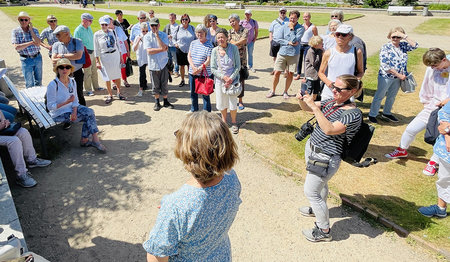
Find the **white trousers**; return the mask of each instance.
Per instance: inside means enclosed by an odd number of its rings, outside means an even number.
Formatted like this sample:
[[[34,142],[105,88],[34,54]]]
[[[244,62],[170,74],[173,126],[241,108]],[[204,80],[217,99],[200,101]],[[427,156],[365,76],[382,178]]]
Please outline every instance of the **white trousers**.
[[[23,128],[20,128],[16,135],[12,136],[0,136],[0,146],[5,146],[7,147],[16,172],[19,176],[27,172],[26,162],[33,162],[36,158],[36,153],[33,146],[32,139],[27,129]]]
[[[443,159],[439,158],[439,166],[438,179],[436,182],[436,186],[439,199],[440,198],[446,202],[446,203],[450,203],[450,164],[443,160]]]

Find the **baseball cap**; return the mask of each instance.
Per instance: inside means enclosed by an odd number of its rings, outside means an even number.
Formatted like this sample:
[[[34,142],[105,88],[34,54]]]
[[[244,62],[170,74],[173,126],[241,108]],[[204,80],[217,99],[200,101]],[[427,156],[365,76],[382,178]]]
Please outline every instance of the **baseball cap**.
[[[149,20],[149,24],[152,25],[158,25],[159,23],[159,19],[155,17],[150,19]]]
[[[343,24],[339,25],[339,26],[336,31],[338,33],[345,33],[343,34],[353,33],[353,29],[351,25],[346,24]]]
[[[282,7],[278,10],[281,11],[286,11],[288,10],[284,7]]]
[[[252,11],[250,9],[246,9],[248,10],[245,10],[245,14],[252,14]]]
[[[108,24],[110,23],[110,19],[104,16],[102,17],[100,17],[99,20],[99,24]]]

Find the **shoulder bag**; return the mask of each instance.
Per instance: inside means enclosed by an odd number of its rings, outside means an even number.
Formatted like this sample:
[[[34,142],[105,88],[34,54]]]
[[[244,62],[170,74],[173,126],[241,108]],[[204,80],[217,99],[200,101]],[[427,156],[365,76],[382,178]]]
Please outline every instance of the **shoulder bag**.
[[[209,95],[214,92],[214,87],[213,89],[214,84],[214,80],[208,77],[206,67],[203,63],[202,71],[202,75],[199,77],[195,79],[195,93],[205,95]]]
[[[437,139],[440,134],[438,130],[439,123],[438,118],[438,113],[441,108],[440,107],[432,111],[430,115],[426,126],[426,130],[424,136],[424,141],[429,144],[434,145]]]
[[[410,93],[414,92],[417,85],[416,81],[412,73],[409,73],[406,77],[406,79],[401,81],[401,90],[405,93]]]

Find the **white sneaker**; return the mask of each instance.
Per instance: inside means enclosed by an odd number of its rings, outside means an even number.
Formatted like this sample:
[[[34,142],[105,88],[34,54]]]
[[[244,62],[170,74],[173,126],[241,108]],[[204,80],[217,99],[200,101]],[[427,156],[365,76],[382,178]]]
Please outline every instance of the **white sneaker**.
[[[253,74],[254,73],[257,71],[253,68],[250,68],[250,70]]]
[[[142,90],[139,90],[136,96],[138,97],[142,97],[143,95],[143,94]]]

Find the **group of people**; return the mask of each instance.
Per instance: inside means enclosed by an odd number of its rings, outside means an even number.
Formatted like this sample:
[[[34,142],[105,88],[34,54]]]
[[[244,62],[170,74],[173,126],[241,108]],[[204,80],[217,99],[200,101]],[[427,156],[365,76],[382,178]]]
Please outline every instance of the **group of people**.
[[[152,90],[155,100],[154,110],[158,111],[163,107],[174,108],[168,100],[168,82],[177,77],[182,77],[178,87],[184,87],[186,73],[189,78],[191,105],[189,113],[177,132],[175,154],[193,176],[180,190],[163,198],[157,221],[144,245],[148,261],[185,260],[189,259],[227,261],[231,259],[228,231],[236,215],[240,202],[240,183],[232,167],[239,157],[231,133],[238,133],[237,110],[245,108],[243,101],[245,82],[250,72],[255,72],[253,61],[254,43],[258,35],[258,23],[251,18],[251,10],[245,10],[246,19],[241,21],[239,15],[233,14],[228,17],[231,29],[218,28],[217,16],[208,14],[203,23],[193,28],[188,14],[182,14],[179,26],[174,13],[169,14],[169,23],[161,32],[159,19],[140,10],[137,16],[138,23],[131,25],[124,19],[121,10],[116,10],[117,21],[106,15],[99,19],[102,29],[94,34],[90,28],[93,18],[88,12],[81,16],[82,21],[71,37],[69,28],[56,25],[56,17],[48,16],[49,27],[40,34],[32,27],[29,15],[24,12],[19,13],[20,27],[13,30],[13,43],[20,55],[27,87],[42,84],[42,58],[39,52],[39,45],[48,49],[57,77],[48,84],[47,103],[51,116],[58,122],[84,121],[80,146],[93,146],[103,152],[107,149],[99,142],[94,112],[86,106],[83,95],[83,83],[88,93],[99,88],[94,76],[99,70],[108,90],[107,104],[113,101],[111,81],[115,84],[118,99],[126,99],[121,92],[121,78],[127,84],[121,67],[129,57],[130,50],[136,52],[140,75],[138,97],[147,89],[147,69],[150,73]],[[282,73],[287,77],[283,97],[289,99],[288,89],[294,80],[300,80],[300,87],[296,97],[302,110],[314,114],[317,124],[305,145],[305,160],[308,168],[303,190],[311,205],[298,209],[302,215],[317,218],[314,227],[303,231],[305,238],[314,242],[332,240],[327,203],[328,182],[339,168],[343,151],[359,130],[363,117],[355,102],[362,92],[367,56],[365,42],[354,34],[352,26],[343,23],[343,11],[332,11],[327,32],[320,36],[316,26],[311,23],[311,13],[303,13],[303,24],[298,23],[300,12],[281,7],[278,18],[270,24],[270,54],[274,62],[272,87],[265,97],[273,98]],[[385,156],[392,159],[408,156],[406,150],[418,133],[425,128],[431,112],[439,107],[440,135],[434,147],[434,154],[423,173],[433,176],[439,168],[437,185],[438,195],[437,204],[420,208],[419,212],[426,216],[446,217],[446,205],[450,200],[450,107],[447,103],[450,99],[450,57],[438,48],[431,48],[422,57],[427,69],[419,96],[425,107],[407,127],[398,148]],[[400,84],[409,74],[407,67],[408,53],[418,47],[418,43],[410,38],[402,27],[394,27],[388,33],[389,42],[381,48],[377,90],[370,108],[369,121],[376,124],[382,100],[387,97],[381,119],[393,122],[399,121],[391,112]],[[209,94],[203,94],[203,112],[193,113],[199,110],[196,80],[202,77],[214,79],[217,110],[221,112],[221,118],[213,113]],[[84,46],[91,56],[92,65],[83,69]],[[229,110],[231,118],[231,132],[226,123]],[[32,153],[27,155],[27,161],[37,161]],[[87,89],[88,82],[95,89]]]

